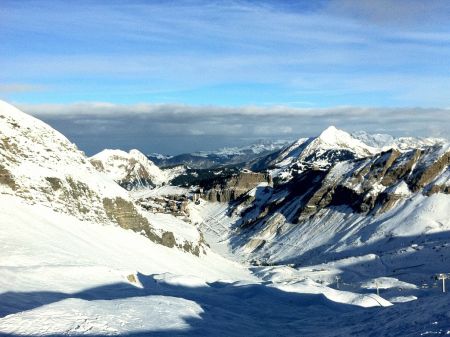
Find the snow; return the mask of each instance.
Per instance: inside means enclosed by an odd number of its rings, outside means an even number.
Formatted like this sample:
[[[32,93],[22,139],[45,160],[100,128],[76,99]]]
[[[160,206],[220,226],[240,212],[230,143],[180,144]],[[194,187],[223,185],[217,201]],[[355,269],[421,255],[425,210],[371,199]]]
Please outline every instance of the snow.
[[[183,244],[185,240],[196,243],[200,240],[200,235],[198,231],[195,227],[183,220],[170,214],[156,213],[145,212],[145,215],[149,221],[153,228],[171,232],[178,238],[179,238],[178,243]]]
[[[304,145],[309,141],[309,138],[301,138],[281,152],[277,159],[276,158],[277,167],[283,167],[287,166],[293,162],[300,154]]]
[[[134,161],[140,164],[154,184],[159,185],[168,181],[168,177],[164,171],[160,169],[142,153],[135,149],[130,150],[129,153],[119,150],[106,149],[91,157],[90,159],[99,161],[103,164],[104,172],[112,179],[118,182],[121,181],[126,180],[132,172],[134,173],[134,178],[137,179],[141,178],[139,172],[134,172],[132,171],[137,168],[133,162]]]
[[[198,258],[193,255],[152,243],[146,238],[134,232],[113,226],[106,226],[79,220],[72,216],[55,212],[47,207],[27,204],[20,198],[0,194],[0,213],[2,217],[0,224],[0,240],[2,247],[0,254],[0,333],[31,335],[85,333],[114,334],[128,332],[187,329],[186,317],[198,319],[203,310],[195,301],[171,296],[158,296],[150,292],[140,293],[134,285],[127,286],[127,275],[137,275],[144,287],[148,288],[143,275],[155,275],[153,279],[163,286],[204,287],[206,283],[225,279],[233,281],[247,280],[252,283],[257,280],[248,270],[211,252]]]
[[[160,160],[173,158],[174,157],[170,155],[166,155],[158,153],[152,153],[148,155],[157,159],[161,159]]]
[[[412,301],[417,300],[417,297],[412,295],[410,296],[396,296],[389,299],[390,302],[393,303],[403,303]]]
[[[386,134],[370,134],[364,131],[358,131],[351,134],[352,137],[357,139],[369,146],[380,149],[384,151],[394,148],[401,151],[406,151],[417,148],[423,148],[437,145],[448,142],[448,140],[441,138],[436,138],[430,137],[426,138],[422,137],[402,137],[394,138],[393,136]]]
[[[133,191],[132,190],[131,194],[134,198],[139,199],[137,198],[154,197],[160,196],[177,195],[188,195],[190,191],[189,189],[177,186],[168,185],[164,185],[164,186],[157,187],[153,189],[145,189]]]
[[[352,137],[357,139],[361,141],[367,145],[376,148],[380,148],[387,147],[391,146],[394,142],[394,137],[388,134],[370,134],[364,131],[358,131],[351,134]]]
[[[416,289],[417,287],[416,285],[405,282],[399,281],[398,279],[390,277],[379,277],[371,280],[362,284],[361,287],[368,289],[378,289],[376,288],[383,289],[395,288],[410,289]]]
[[[24,113],[7,103],[0,101],[0,138],[2,142],[0,148],[0,155],[7,160],[2,160],[2,165],[11,175],[16,186],[15,190],[4,184],[0,184],[0,193],[15,195],[20,195],[30,203],[37,203],[46,205],[64,212],[69,212],[85,219],[102,217],[101,203],[102,198],[114,198],[119,197],[129,200],[127,192],[107,177],[97,171],[80,151],[61,134],[46,124]],[[80,191],[77,202],[63,191],[73,190],[75,185]],[[48,179],[57,179],[61,185],[56,192]],[[102,218],[106,221],[106,215]],[[84,208],[84,212],[79,210]]]
[[[385,219],[379,229],[378,233],[391,233],[396,236],[410,236],[419,235],[427,233],[435,233],[450,230],[450,218],[448,217],[450,206],[450,196],[438,193],[427,197],[422,195],[418,195],[413,198],[408,200],[400,209],[389,212],[382,218]],[[374,233],[374,239],[378,235]],[[391,217],[394,213],[395,217]]]
[[[305,167],[328,168],[339,161],[336,159],[347,155],[351,153],[357,158],[365,158],[382,151],[379,148],[372,147],[353,137],[348,133],[333,126],[330,126],[321,133],[318,137],[312,138],[302,138],[298,140],[281,152],[274,161],[276,169],[271,170],[272,176],[280,177],[284,180],[288,180],[291,178],[290,173],[290,169],[295,163],[302,171]]]
[[[206,158],[212,155],[222,157],[228,157],[245,155],[246,153],[259,154],[270,151],[274,151],[280,149],[291,142],[287,140],[277,140],[275,141],[262,141],[252,144],[240,147],[225,147],[217,150],[209,151],[199,151],[190,154],[192,155]]]
[[[443,138],[435,138],[431,137],[427,138],[403,137],[400,137],[396,139],[395,138],[393,143],[383,147],[383,151],[388,149],[393,148],[397,149],[401,151],[407,151],[416,148],[424,148],[437,145],[440,145],[448,142],[448,140]]]
[[[2,164],[13,174],[18,190],[0,184],[0,335],[24,336],[63,335],[258,336],[290,335],[321,336],[371,335],[378,336],[412,336],[428,334],[450,334],[450,317],[447,298],[436,288],[425,287],[424,283],[433,273],[446,271],[450,249],[448,242],[450,197],[442,193],[430,195],[412,194],[403,181],[388,191],[408,197],[396,207],[380,215],[369,216],[355,213],[344,207],[327,208],[317,217],[299,224],[289,224],[281,212],[272,215],[279,220],[278,226],[257,232],[250,239],[268,241],[255,255],[265,261],[276,261],[280,266],[249,267],[245,249],[239,247],[239,213],[244,207],[231,214],[227,204],[203,202],[189,204],[190,222],[169,214],[143,213],[157,230],[174,231],[177,240],[199,240],[199,227],[212,247],[198,257],[182,251],[155,244],[143,236],[92,216],[65,212],[67,200],[53,197],[45,177],[72,178],[85,184],[96,195],[133,199],[122,188],[93,168],[80,151],[63,136],[41,122],[0,101],[0,135],[14,151],[1,147]],[[372,150],[334,128],[328,128],[315,142],[303,141],[303,150],[314,144],[316,150],[339,147],[351,148],[363,157]],[[133,198],[148,195],[188,194],[188,190],[170,186],[162,186],[153,190],[133,192]],[[355,169],[350,162],[341,162],[334,166],[326,179],[335,180]],[[132,156],[138,160],[144,160],[142,153],[110,151],[99,156]],[[82,196],[69,200],[99,209],[101,203]],[[439,151],[427,154],[425,161],[431,161],[449,149],[443,145]],[[248,193],[263,205],[268,200],[255,189]],[[445,170],[436,182],[447,183],[449,172]],[[374,184],[374,194],[384,187]],[[381,289],[380,296],[374,294],[377,287]],[[111,173],[118,168],[114,162]]]
[[[391,193],[397,195],[405,196],[406,197],[411,195],[412,193],[409,188],[405,181],[401,181],[396,185],[395,185],[390,188],[386,189],[386,192]]]
[[[323,294],[327,298],[334,302],[355,305],[362,307],[375,307],[380,306],[385,307],[393,305],[390,302],[377,295],[373,294],[367,295],[354,293],[347,291],[342,291],[316,284],[313,280],[305,280],[297,283],[277,286],[280,289],[290,292],[317,294]]]
[[[305,157],[320,148],[320,150],[333,149],[333,150],[342,149],[349,149],[355,152],[358,156],[363,157],[376,153],[380,150],[371,147],[365,144],[359,140],[354,138],[348,133],[333,126],[331,126],[326,129],[315,139],[310,143],[302,154],[302,157]]]
[[[200,278],[195,276],[185,275],[176,275],[169,273],[163,273],[165,274],[156,275],[154,278],[158,284],[166,284],[174,286],[194,287],[210,287],[204,280]]]
[[[15,334],[24,334],[32,336],[40,336],[52,334],[86,335],[99,334],[112,335],[145,332],[149,333],[164,330],[176,331],[188,329],[190,325],[186,322],[186,318],[199,319],[203,311],[200,305],[194,302],[180,298],[171,298],[164,296],[146,296],[144,297],[131,297],[122,299],[104,300],[86,300],[75,298],[70,298],[35,309],[7,316],[0,321],[0,328],[2,333]]]
[[[227,278],[236,279],[252,279],[249,273],[242,267],[211,252],[198,258],[190,254],[153,243],[145,237],[130,230],[125,230],[117,226],[97,224],[79,220],[69,215],[57,213],[46,207],[38,205],[28,205],[19,198],[5,195],[1,195],[0,212],[2,216],[0,236],[2,243],[6,243],[0,253],[3,268],[7,270],[22,270],[28,273],[39,272],[39,268],[57,271],[59,267],[71,268],[75,270],[93,272],[92,268],[98,268],[98,275],[102,275],[107,268],[112,273],[111,280],[117,279],[117,275],[127,274],[137,271],[148,274],[169,272],[202,277],[206,280],[211,281]],[[11,284],[7,282],[1,286],[9,288]],[[17,288],[23,280],[12,285]],[[42,290],[35,283],[34,290]]]
[[[78,334],[114,335],[119,334],[150,334],[166,330],[168,335],[216,335],[222,333],[231,336],[238,336],[245,332],[247,336],[305,331],[305,335],[329,335],[332,326],[340,322],[351,326],[357,323],[342,315],[351,308],[335,308],[328,301],[324,303],[322,293],[334,301],[351,303],[352,307],[370,304],[359,295],[338,291],[312,283],[286,285],[274,284],[265,286],[245,268],[211,252],[200,258],[155,244],[136,233],[112,226],[105,226],[78,220],[71,216],[58,213],[39,205],[30,206],[17,197],[1,195],[0,211],[3,219],[0,224],[1,242],[8,244],[0,251],[2,264],[0,268],[0,333],[13,335]],[[324,314],[334,323],[324,328],[316,328]],[[316,321],[314,330],[307,330],[302,323],[306,319]],[[135,284],[126,278],[133,274],[139,281]],[[266,329],[261,330],[260,321],[269,322]],[[293,327],[287,322],[295,322]]]

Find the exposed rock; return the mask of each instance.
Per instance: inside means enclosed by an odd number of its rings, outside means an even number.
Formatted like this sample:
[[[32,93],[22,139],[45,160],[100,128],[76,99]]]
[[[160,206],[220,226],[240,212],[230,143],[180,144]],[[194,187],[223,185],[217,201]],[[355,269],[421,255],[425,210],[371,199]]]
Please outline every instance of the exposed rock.
[[[175,216],[182,216],[187,217],[189,216],[189,212],[187,207],[188,203],[188,197],[184,195],[173,195],[169,196],[162,196],[154,197],[150,196],[141,198],[136,201],[139,206],[148,211],[155,213],[160,213],[171,214]]]
[[[153,242],[172,248],[175,246],[176,242],[173,232],[163,232],[161,236],[157,235],[147,219],[138,213],[133,203],[129,201],[119,198],[112,199],[106,198],[102,200],[104,207],[109,218],[123,228],[132,230],[143,234]]]
[[[395,206],[398,201],[402,199],[402,196],[397,194],[389,193],[380,193],[380,194],[377,199],[377,204],[378,202],[380,209],[379,207],[378,213],[383,213],[390,209],[391,209]]]
[[[435,184],[437,185],[433,185],[426,191],[426,195],[429,196],[430,196],[436,193],[441,193],[450,194],[450,185],[440,184]]]
[[[245,170],[245,171],[233,176],[221,184],[216,185],[215,187],[205,192],[205,199],[214,202],[227,202],[235,200],[260,184],[265,182],[271,185],[272,184],[272,180],[270,175],[265,173],[257,173]]]
[[[132,283],[136,283],[134,284],[138,283],[135,275],[134,274],[130,274],[128,275],[127,276],[127,280]]]
[[[449,167],[450,163],[450,151],[448,151],[438,158],[438,159],[431,163],[424,162],[417,168],[416,172],[410,182],[411,186],[411,189],[415,192],[424,187],[433,180],[445,169]]]
[[[172,248],[175,246],[176,242],[174,235],[172,232],[169,232],[165,231],[167,232],[163,232],[161,239],[161,244],[170,248]]]
[[[414,166],[417,162],[421,155],[421,150],[417,149],[406,153],[400,156],[398,151],[393,150],[396,154],[390,157],[395,158],[387,168],[388,169],[383,172],[383,176],[381,180],[381,184],[385,186],[389,186],[406,177],[410,173]]]
[[[7,186],[13,190],[16,190],[18,186],[17,186],[13,177],[9,171],[3,166],[0,163],[0,184],[6,185]]]
[[[53,190],[53,191],[57,191],[61,189],[63,186],[63,185],[60,179],[55,177],[45,177],[45,178],[50,184]]]

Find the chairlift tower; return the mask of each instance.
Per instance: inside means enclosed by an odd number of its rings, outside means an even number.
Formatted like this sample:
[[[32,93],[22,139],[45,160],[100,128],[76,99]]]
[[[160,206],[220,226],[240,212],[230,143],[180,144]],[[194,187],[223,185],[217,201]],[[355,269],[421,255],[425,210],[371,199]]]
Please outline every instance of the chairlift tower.
[[[335,276],[336,284],[336,288],[339,289],[339,282],[341,279],[341,277],[337,275]]]
[[[445,293],[446,291],[446,284],[445,286],[446,279],[450,278],[449,277],[449,274],[441,273],[437,275],[437,279],[440,280],[442,280],[442,292]]]

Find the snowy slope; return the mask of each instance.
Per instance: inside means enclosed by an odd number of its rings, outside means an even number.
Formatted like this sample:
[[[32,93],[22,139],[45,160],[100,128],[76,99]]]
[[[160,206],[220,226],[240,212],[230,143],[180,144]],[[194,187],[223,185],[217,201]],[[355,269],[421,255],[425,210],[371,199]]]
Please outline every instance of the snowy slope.
[[[131,289],[139,286],[137,273],[149,274],[161,274],[159,282],[189,286],[205,285],[205,281],[225,280],[256,280],[246,269],[211,252],[198,258],[180,251],[155,244],[137,233],[114,226],[103,226],[97,223],[81,221],[70,215],[62,214],[40,205],[30,205],[20,198],[6,195],[0,195],[0,240],[2,247],[0,254],[0,332],[42,335],[46,333],[108,333],[145,329],[182,328],[187,326],[183,319],[185,315],[195,317],[203,311],[195,302],[171,297],[159,297],[151,296],[140,298],[120,299],[128,284]],[[117,297],[115,301],[93,301],[89,298],[69,295],[98,288],[98,292],[92,291],[93,296]],[[156,317],[150,318],[150,313]]]
[[[415,336],[421,333],[437,333],[450,331],[449,317],[446,313],[447,299],[432,293],[413,302],[391,306],[389,302],[376,295],[333,289],[304,277],[304,273],[288,267],[262,268],[253,272],[265,280],[263,283],[250,274],[248,270],[213,253],[198,258],[153,243],[134,232],[117,227],[105,226],[76,219],[72,216],[55,212],[44,206],[30,205],[17,197],[1,195],[0,212],[4,216],[0,222],[0,236],[3,246],[0,255],[0,336],[119,335],[156,336],[263,336],[286,335],[317,336],[375,335],[392,336]],[[359,306],[377,306],[365,310]]]

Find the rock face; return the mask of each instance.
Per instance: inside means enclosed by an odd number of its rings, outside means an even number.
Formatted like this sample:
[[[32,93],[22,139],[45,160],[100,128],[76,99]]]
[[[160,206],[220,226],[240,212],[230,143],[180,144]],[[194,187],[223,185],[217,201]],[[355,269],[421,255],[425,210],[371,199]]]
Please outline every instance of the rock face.
[[[175,246],[174,233],[155,228],[150,224],[145,215],[134,203],[126,191],[109,178],[96,170],[82,152],[80,151],[61,134],[46,124],[26,114],[4,102],[0,100],[0,194],[8,194],[22,198],[25,203],[45,205],[58,212],[70,214],[78,219],[107,224],[114,224],[141,233],[154,242],[171,247]]]
[[[205,192],[205,199],[209,201],[216,202],[229,202],[235,200],[241,196],[257,186],[262,183],[272,184],[272,181],[270,175],[263,173],[257,173],[246,170],[238,174],[233,176],[222,183],[217,185],[211,189]]]
[[[185,217],[188,218],[189,214],[188,208],[189,198],[185,195],[168,195],[164,196],[160,195],[161,196],[148,196],[139,198],[136,200],[138,205],[147,210],[151,212],[160,213],[171,214],[175,216]],[[194,198],[192,198],[195,202]]]
[[[104,150],[89,159],[93,166],[99,171],[107,175],[125,189],[130,190],[145,188],[151,188],[164,183],[168,181],[168,176],[165,172],[161,170],[143,154],[137,150],[132,150],[128,153],[120,150]]]

